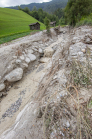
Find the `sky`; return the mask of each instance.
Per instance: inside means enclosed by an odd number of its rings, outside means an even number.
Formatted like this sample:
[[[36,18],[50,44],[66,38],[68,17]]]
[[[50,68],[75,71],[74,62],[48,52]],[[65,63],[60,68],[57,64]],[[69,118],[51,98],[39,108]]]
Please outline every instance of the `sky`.
[[[15,6],[23,4],[26,4],[35,3],[33,2],[37,3],[48,2],[52,0],[0,0],[0,7],[4,7]]]

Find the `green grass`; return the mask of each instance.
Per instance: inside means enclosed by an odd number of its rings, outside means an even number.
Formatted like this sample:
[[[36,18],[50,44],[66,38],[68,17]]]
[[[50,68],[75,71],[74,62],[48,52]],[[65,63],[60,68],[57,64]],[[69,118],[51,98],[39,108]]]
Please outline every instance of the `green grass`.
[[[92,12],[89,16],[85,17],[84,17],[76,24],[76,28],[77,27],[84,25],[88,25],[92,26]]]
[[[0,44],[2,44],[13,40],[21,37],[26,36],[30,34],[33,33],[37,32],[38,31],[33,31],[30,33],[30,31],[27,32],[21,33],[20,33],[12,35],[9,35],[5,37],[1,37],[0,40]]]
[[[21,10],[17,10],[5,8],[0,8],[0,43],[4,41],[2,41],[4,37],[5,38],[6,38],[7,41],[7,38],[11,38],[12,35],[14,39],[15,38],[22,35],[22,36],[25,35],[29,34],[29,32],[31,32],[28,25],[32,23],[38,22],[38,21],[29,15],[22,11]],[[41,26],[40,25],[40,30],[44,30],[45,29],[45,25],[43,23],[39,22]]]

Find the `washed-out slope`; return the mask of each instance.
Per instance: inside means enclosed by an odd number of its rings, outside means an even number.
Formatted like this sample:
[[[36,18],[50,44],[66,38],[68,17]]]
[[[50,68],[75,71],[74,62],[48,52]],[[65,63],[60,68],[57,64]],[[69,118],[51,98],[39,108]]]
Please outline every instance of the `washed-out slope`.
[[[23,32],[30,31],[29,28],[29,26],[28,25],[32,23],[38,22],[38,21],[29,15],[23,12],[23,11],[11,9],[5,8],[0,8],[0,36],[5,36],[9,35]],[[45,28],[44,24],[43,24],[39,22],[41,25],[41,31],[44,27]]]

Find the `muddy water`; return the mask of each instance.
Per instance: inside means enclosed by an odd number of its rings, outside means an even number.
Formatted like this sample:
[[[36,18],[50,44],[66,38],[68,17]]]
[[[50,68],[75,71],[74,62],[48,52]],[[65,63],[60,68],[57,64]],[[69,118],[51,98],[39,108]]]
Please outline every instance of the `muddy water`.
[[[14,86],[9,90],[11,91],[9,91],[7,96],[3,98],[0,104],[0,134],[1,134],[6,130],[12,126],[15,122],[15,120],[17,116],[22,110],[25,106],[27,104],[31,101],[31,96],[36,92],[38,85],[40,81],[44,75],[46,70],[45,68],[46,64],[42,64],[44,65],[39,65],[39,67],[29,74],[26,75],[28,76],[22,77],[24,78],[20,81],[14,84]]]

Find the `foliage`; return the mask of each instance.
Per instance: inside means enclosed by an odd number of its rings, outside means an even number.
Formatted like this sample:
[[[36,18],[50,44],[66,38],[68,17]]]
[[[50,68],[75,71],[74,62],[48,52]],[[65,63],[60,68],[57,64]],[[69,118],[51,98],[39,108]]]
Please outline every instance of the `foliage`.
[[[60,26],[61,25],[65,25],[66,23],[65,22],[65,18],[63,17],[61,17],[59,21]]]
[[[61,8],[57,8],[59,9],[55,10],[54,14],[57,16],[58,16],[59,20],[61,17],[64,17],[64,10]]]
[[[28,25],[35,22],[38,22],[37,20],[27,14],[20,10],[16,10],[5,8],[0,8],[0,38],[1,36],[4,37],[8,35],[13,35],[17,33],[21,33],[30,31],[29,27]],[[39,22],[41,24],[41,30],[45,29],[45,25]]]
[[[78,27],[84,25],[91,25],[92,27],[92,14],[90,14],[90,15],[82,18],[76,25],[76,27]]]
[[[46,17],[45,16],[44,23],[46,27],[47,33],[51,32],[50,31],[50,22],[48,18]]]
[[[38,8],[35,7],[33,8],[36,8],[31,11],[23,9],[22,10],[19,6],[19,9],[25,12],[33,17],[39,21],[43,23],[44,23],[45,16],[46,17],[51,21],[49,22],[56,21],[57,26],[59,24],[59,20],[58,16],[54,14],[50,14],[42,10],[42,8],[39,8],[40,9],[36,10]],[[61,9],[60,11],[62,11]],[[28,13],[28,11],[29,11],[29,12]],[[59,14],[60,14],[60,13],[59,12]]]
[[[76,23],[79,22],[82,17],[82,16],[86,16],[89,15],[89,14],[91,11],[92,0],[83,0],[85,1],[81,0],[69,0],[65,9],[65,13],[66,21],[71,25],[75,26]]]

